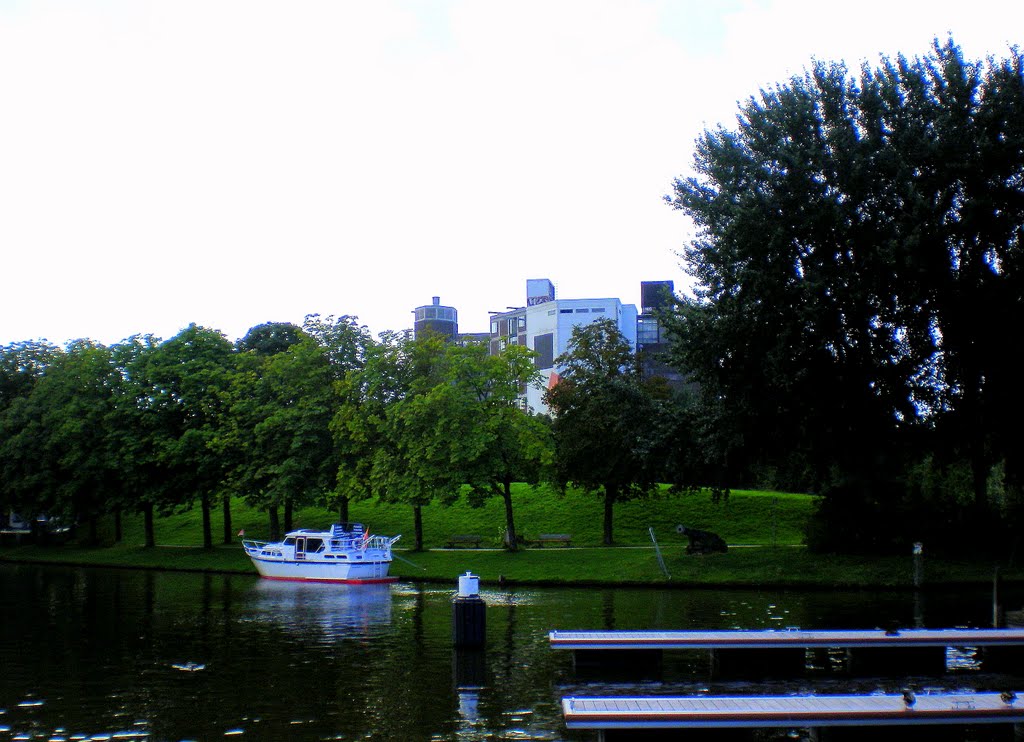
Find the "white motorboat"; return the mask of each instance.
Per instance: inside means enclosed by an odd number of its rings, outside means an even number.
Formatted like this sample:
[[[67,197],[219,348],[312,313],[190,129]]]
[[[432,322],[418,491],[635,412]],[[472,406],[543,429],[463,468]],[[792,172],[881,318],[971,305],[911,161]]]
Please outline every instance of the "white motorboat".
[[[243,539],[243,547],[261,576],[268,579],[312,582],[371,583],[394,582],[397,578],[388,576],[392,555],[391,547],[401,536],[392,537],[373,535],[360,523],[337,523],[325,532],[305,529],[288,532],[282,542],[268,542]]]

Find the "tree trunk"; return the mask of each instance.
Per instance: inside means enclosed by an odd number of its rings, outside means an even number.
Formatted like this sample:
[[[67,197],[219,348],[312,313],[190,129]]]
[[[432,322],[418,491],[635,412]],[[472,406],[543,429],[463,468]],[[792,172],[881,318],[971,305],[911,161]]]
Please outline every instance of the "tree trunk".
[[[271,505],[268,510],[270,533],[271,540],[276,541],[280,539],[280,526],[277,505]]]
[[[503,483],[503,491],[502,493],[505,507],[506,523],[506,548],[510,551],[515,552],[518,548],[517,537],[514,524],[511,488],[511,481],[506,479]]]
[[[123,540],[123,535],[121,513],[121,508],[117,507],[114,512],[114,539],[115,543],[119,543]]]
[[[338,504],[339,510],[339,522],[344,524],[349,522],[349,498],[346,496],[340,496]]]
[[[201,497],[203,549],[212,549],[212,532],[211,523],[210,500],[208,493],[204,493]]]
[[[413,505],[414,523],[414,546],[413,550],[418,552],[423,550],[423,536],[422,513],[422,506],[418,504]]]
[[[982,388],[984,384],[983,374],[973,364],[969,364],[963,371],[964,383],[964,398],[960,405],[964,424],[961,433],[967,440],[967,450],[970,461],[973,499],[972,527],[980,526],[988,508],[987,481],[991,463],[989,459],[985,438],[986,430],[986,423],[982,409],[983,399]]]
[[[1020,451],[1019,442],[1014,435],[1007,437],[1011,442],[1003,462],[1004,468],[1004,497],[1009,506],[1009,510],[1007,514],[1007,535],[1009,539],[1008,550],[1006,557],[1008,567],[1014,567],[1016,563],[1017,551],[1021,541],[1024,521],[1024,486],[1020,462],[1016,451]]]
[[[155,545],[153,507],[152,503],[146,502],[143,506],[145,541],[145,548],[153,548]]]
[[[617,497],[618,488],[613,485],[606,485],[605,489],[603,523],[603,544],[610,547],[613,543],[613,507]]]
[[[224,544],[232,544],[232,539],[231,503],[229,495],[224,495],[223,502],[223,528]]]
[[[978,440],[981,437],[979,433],[971,446],[971,462],[972,486],[974,497],[974,508],[976,517],[980,518],[984,516],[988,509],[987,487],[990,468],[985,449],[984,443]]]
[[[286,498],[284,506],[284,526],[285,534],[293,530],[293,500],[290,498]]]

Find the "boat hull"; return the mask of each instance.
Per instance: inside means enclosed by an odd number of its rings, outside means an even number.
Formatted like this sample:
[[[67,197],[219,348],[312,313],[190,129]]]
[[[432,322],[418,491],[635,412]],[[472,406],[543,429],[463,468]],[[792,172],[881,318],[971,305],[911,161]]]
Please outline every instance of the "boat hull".
[[[390,562],[366,562],[357,564],[267,560],[249,556],[261,577],[272,580],[307,582],[326,582],[356,584],[361,583],[377,583],[397,581],[398,577],[388,576]]]

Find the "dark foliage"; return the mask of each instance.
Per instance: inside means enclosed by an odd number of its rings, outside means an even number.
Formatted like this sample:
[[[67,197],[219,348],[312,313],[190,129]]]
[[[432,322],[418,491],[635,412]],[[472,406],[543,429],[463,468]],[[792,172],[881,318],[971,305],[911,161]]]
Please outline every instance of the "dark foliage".
[[[924,503],[897,506],[914,495],[907,472],[927,455],[970,463],[971,521],[981,526],[996,505],[988,494],[992,466],[1002,464],[1004,490],[1020,491],[1022,390],[1014,378],[1015,329],[1024,317],[1021,238],[1024,234],[1024,80],[1019,52],[1002,61],[966,62],[951,39],[923,58],[886,60],[853,79],[843,65],[819,63],[805,74],[747,101],[734,130],[707,131],[698,142],[695,177],[677,181],[671,203],[694,219],[701,232],[683,255],[698,288],[670,322],[677,339],[675,362],[700,385],[704,441],[738,481],[772,471],[775,485],[826,493],[824,527],[837,539],[875,546],[877,517],[896,518],[899,527],[915,519]]]

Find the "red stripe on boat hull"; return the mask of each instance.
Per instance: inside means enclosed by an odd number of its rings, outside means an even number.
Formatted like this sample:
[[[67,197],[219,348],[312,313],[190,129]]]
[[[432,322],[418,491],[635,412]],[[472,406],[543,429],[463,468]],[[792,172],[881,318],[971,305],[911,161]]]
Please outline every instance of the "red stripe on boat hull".
[[[265,576],[261,575],[262,579],[277,581],[302,582],[307,583],[311,582],[322,583],[347,584],[376,584],[397,582],[400,579],[396,576],[389,576],[380,578],[350,579],[315,578],[293,577]]]

